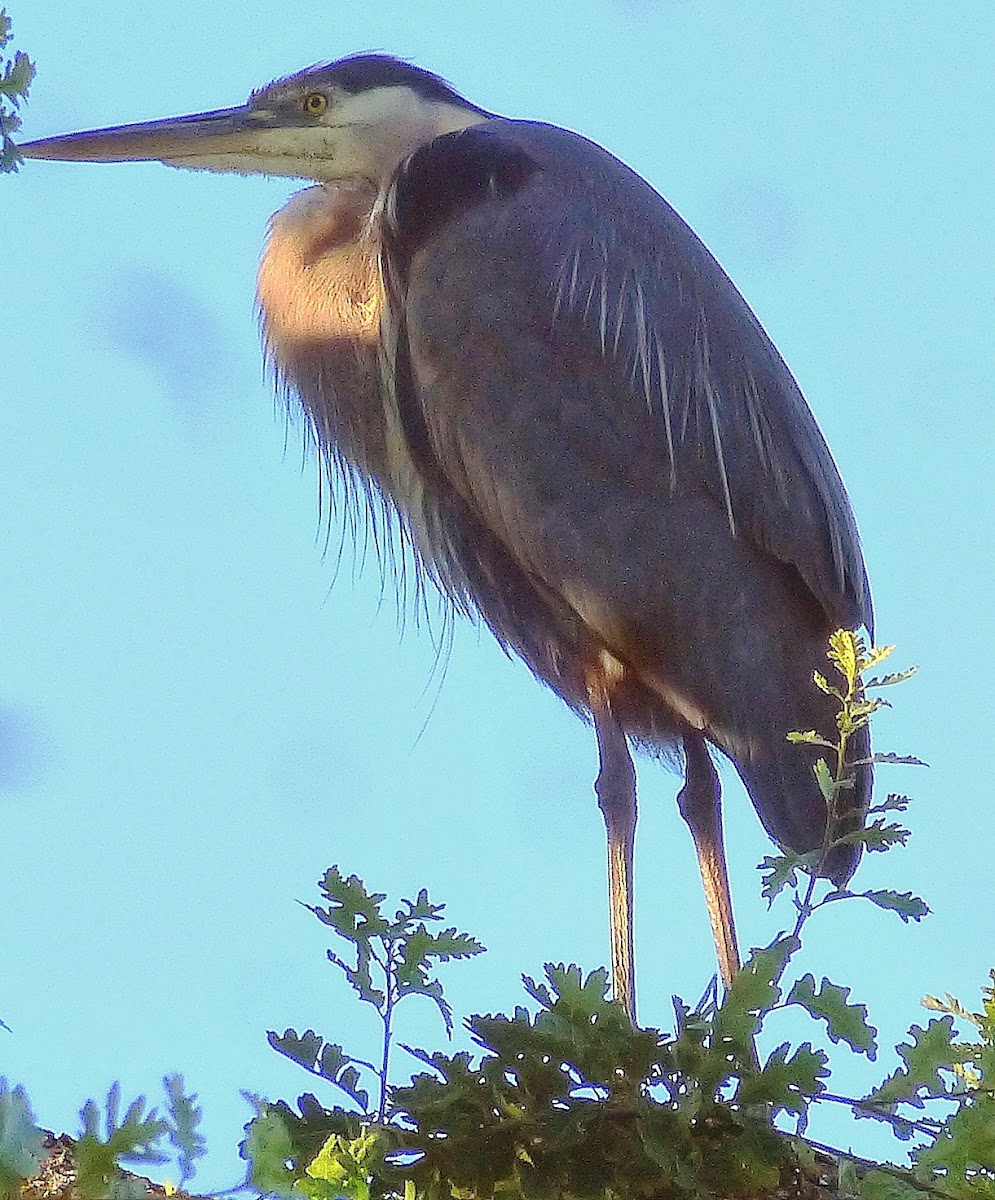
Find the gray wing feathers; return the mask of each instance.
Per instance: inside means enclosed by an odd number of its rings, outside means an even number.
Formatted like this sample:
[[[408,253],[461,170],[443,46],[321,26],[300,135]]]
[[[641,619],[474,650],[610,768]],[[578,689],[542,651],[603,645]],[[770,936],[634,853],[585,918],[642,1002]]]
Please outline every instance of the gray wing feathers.
[[[492,369],[514,371],[517,348],[501,344],[503,304],[525,305],[534,335],[533,354],[541,349],[589,377],[599,361],[615,405],[639,406],[652,417],[670,495],[708,493],[722,509],[731,532],[797,569],[831,622],[872,627],[871,602],[855,523],[836,466],[792,375],[740,294],[695,234],[651,187],[607,152],[575,134],[542,124],[496,119],[452,137],[461,154],[524,153],[538,167],[505,196],[484,188],[471,204],[447,212],[445,226],[407,250],[422,289],[432,289],[433,280],[463,275],[456,293],[473,312],[446,314],[448,332],[463,329],[468,356],[488,328],[493,328]],[[438,427],[439,412],[430,415],[438,437],[447,442],[453,433]]]
[[[634,173],[595,145],[550,127],[512,124],[514,138],[551,164],[520,197],[520,205],[561,214],[526,252],[538,251],[535,278],[550,277],[552,335],[574,343],[584,333],[627,379],[658,422],[672,492],[705,487],[723,507],[731,530],[796,567],[829,616],[841,624],[873,626],[871,603],[855,522],[832,456],[792,375],[750,309],[713,257],[683,220]]]

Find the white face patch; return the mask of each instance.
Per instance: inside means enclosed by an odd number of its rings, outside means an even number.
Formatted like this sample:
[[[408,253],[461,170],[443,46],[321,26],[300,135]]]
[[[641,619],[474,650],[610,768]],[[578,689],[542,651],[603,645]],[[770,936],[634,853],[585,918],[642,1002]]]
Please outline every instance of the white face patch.
[[[487,119],[461,106],[423,98],[409,88],[394,85],[354,94],[332,94],[327,112],[305,125],[263,127],[220,135],[214,143],[205,141],[202,147],[191,144],[192,153],[162,155],[162,161],[176,168],[306,179],[326,183],[364,178],[378,188],[385,184],[402,160],[419,146],[443,134],[460,130]]]
[[[315,125],[332,135],[335,158],[324,165],[329,173],[311,177],[325,181],[362,177],[383,186],[404,159],[417,148],[439,136],[461,130],[488,119],[458,104],[426,99],[406,86],[388,86],[355,93],[333,95],[328,109]]]

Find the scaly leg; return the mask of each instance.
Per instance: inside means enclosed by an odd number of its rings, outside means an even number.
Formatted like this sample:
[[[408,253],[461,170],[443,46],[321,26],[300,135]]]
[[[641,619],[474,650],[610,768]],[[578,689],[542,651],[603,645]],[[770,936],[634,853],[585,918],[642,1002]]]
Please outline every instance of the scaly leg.
[[[635,769],[624,732],[612,711],[606,687],[590,687],[589,697],[599,747],[600,769],[595,789],[607,829],[609,907],[611,935],[611,954],[614,997],[621,1002],[635,1025],[635,974],[633,940],[633,856],[637,810]]]
[[[688,732],[684,737],[686,768],[685,784],[677,798],[680,810],[692,833],[721,975],[726,988],[730,986],[740,964],[725,857],[721,815],[721,794],[719,780],[704,739],[699,734]]]

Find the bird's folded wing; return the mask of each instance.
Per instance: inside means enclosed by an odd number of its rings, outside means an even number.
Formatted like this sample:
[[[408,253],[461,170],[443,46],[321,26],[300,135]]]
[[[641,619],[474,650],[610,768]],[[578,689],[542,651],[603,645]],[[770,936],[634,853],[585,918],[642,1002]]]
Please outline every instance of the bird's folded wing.
[[[545,125],[496,119],[429,143],[403,165],[386,200],[384,227],[384,266],[392,331],[386,351],[403,427],[424,469],[440,473],[481,523],[524,567],[561,591],[579,568],[659,572],[659,556],[638,554],[642,538],[656,538],[662,556],[708,553],[720,525],[734,538],[795,568],[830,622],[872,627],[870,597],[856,528],[840,477],[811,413],[785,364],[733,284],[688,226],[645,182],[605,151],[577,135]],[[695,521],[709,530],[700,542],[686,534]]]

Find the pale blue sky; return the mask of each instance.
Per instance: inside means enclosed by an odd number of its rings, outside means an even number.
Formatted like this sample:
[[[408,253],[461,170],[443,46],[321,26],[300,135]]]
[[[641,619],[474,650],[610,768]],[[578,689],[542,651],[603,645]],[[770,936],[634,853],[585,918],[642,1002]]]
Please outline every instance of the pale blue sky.
[[[154,1091],[164,1071],[182,1070],[206,1108],[213,1153],[201,1185],[231,1183],[244,1109],[238,1088],[289,1099],[312,1084],[265,1045],[266,1028],[311,1025],[369,1055],[371,1030],[324,959],[322,929],[294,900],[315,898],[314,882],[331,861],[397,895],[426,886],[490,951],[447,975],[456,1012],[507,1009],[520,999],[518,976],[552,957],[598,966],[607,956],[602,823],[590,788],[596,765],[592,734],[481,633],[462,623],[441,681],[429,631],[399,627],[374,565],[353,573],[348,552],[333,586],[334,548],[323,559],[313,463],[301,467],[299,430],[286,431],[261,370],[253,308],[254,273],[267,219],[294,185],[172,171],[157,165],[89,166],[35,163],[2,184],[5,382],[0,410],[0,838],[0,1017],[0,1071],[28,1085],[43,1124],[74,1130],[79,1103],[120,1075],[126,1091]],[[923,667],[879,725],[878,748],[921,754],[930,771],[881,771],[880,788],[914,793],[912,847],[865,863],[857,883],[920,891],[936,911],[921,928],[843,905],[815,925],[803,965],[852,986],[892,1044],[915,1019],[922,994],[950,990],[972,1003],[994,962],[990,743],[993,729],[993,384],[994,11],[991,4],[698,2],[442,3],[129,3],[25,0],[11,7],[18,41],[40,68],[23,129],[27,137],[230,105],[275,76],[361,49],[385,49],[435,70],[487,109],[560,123],[601,141],[661,189],[720,258],[792,366],[838,459],[863,532],[882,640],[900,644],[896,664]],[[679,782],[660,765],[643,762],[637,879],[640,1012],[644,1022],[668,1023],[672,992],[696,997],[714,966],[689,838],[672,801]],[[769,848],[742,790],[726,773],[727,831],[742,940],[755,945],[774,929],[758,897],[753,865]],[[440,1034],[426,1006],[401,1033],[425,1044]],[[852,1068],[836,1088],[857,1091],[894,1064]],[[813,1122],[813,1134],[850,1142],[851,1130],[835,1115]],[[881,1153],[880,1132],[866,1122],[851,1131],[856,1147]]]

